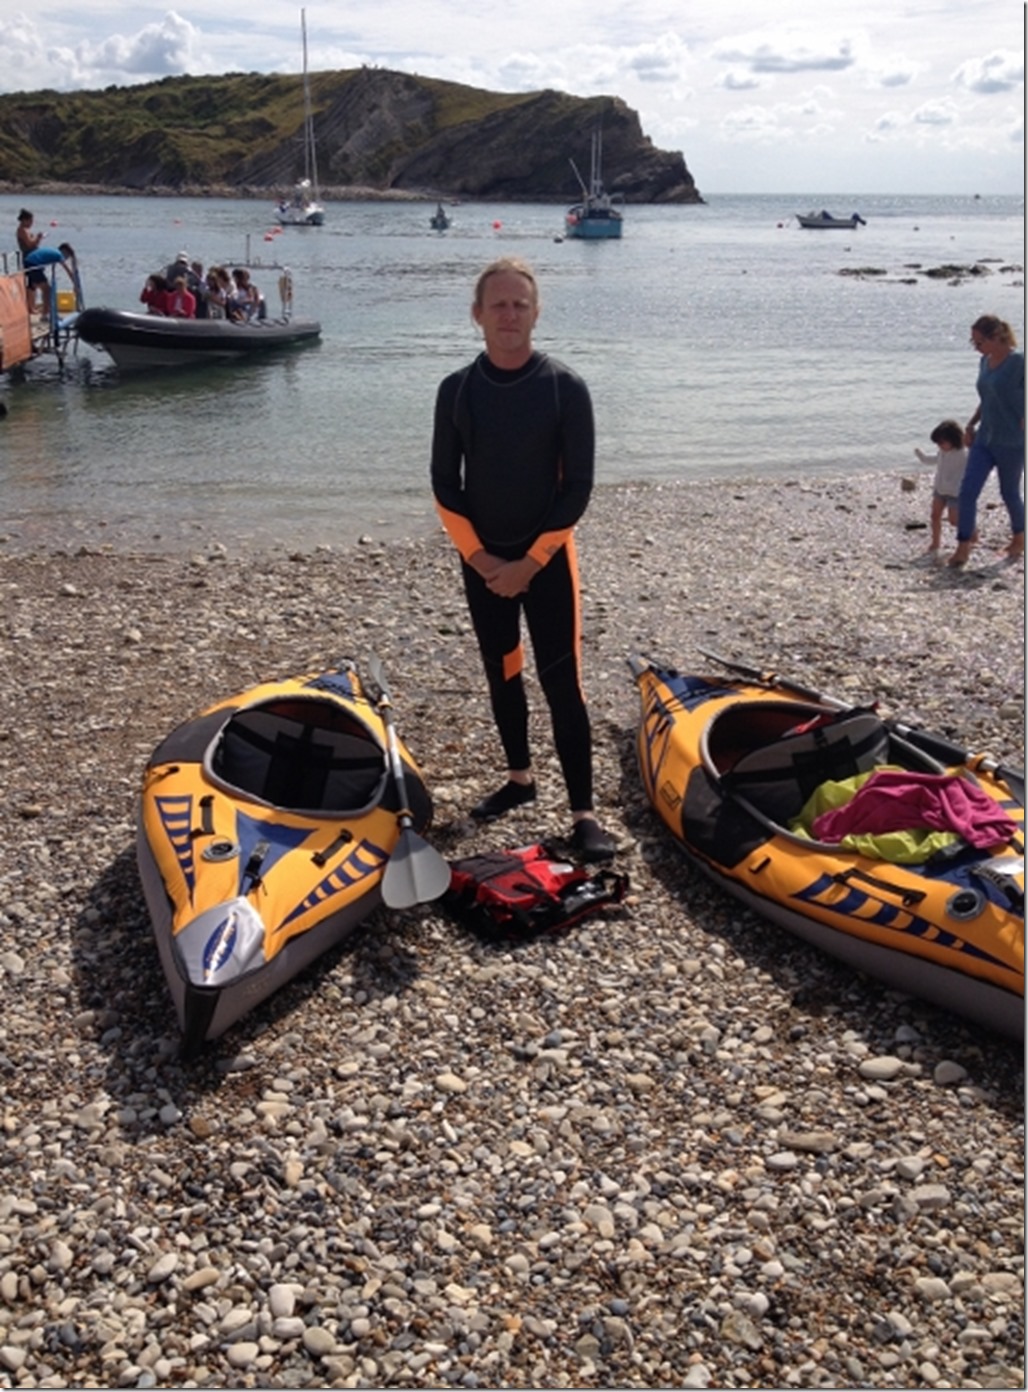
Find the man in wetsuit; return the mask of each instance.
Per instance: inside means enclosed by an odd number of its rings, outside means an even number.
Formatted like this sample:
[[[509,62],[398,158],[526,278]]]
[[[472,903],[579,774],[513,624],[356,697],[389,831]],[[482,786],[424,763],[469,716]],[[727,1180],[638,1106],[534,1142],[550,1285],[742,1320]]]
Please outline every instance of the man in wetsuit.
[[[445,378],[437,392],[431,466],[433,492],[443,525],[460,554],[466,597],[485,668],[494,716],[508,766],[507,782],[471,809],[477,820],[492,820],[536,799],[528,742],[528,708],[522,676],[521,613],[525,615],[540,681],[550,709],[555,744],[568,792],[573,823],[571,844],[584,861],[609,860],[615,844],[593,816],[591,731],[581,682],[580,597],[573,528],[586,509],[593,483],[594,429],[591,399],[585,383],[567,367],[532,348],[532,333],[539,314],[538,290],[532,269],[518,259],[504,258],[489,265],[478,279],[471,313],[484,334],[485,350],[471,365]]]

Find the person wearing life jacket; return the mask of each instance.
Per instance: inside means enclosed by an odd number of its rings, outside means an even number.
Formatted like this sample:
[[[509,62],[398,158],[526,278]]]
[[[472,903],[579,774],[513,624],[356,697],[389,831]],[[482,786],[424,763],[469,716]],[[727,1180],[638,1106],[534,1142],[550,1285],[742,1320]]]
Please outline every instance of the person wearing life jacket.
[[[583,860],[609,860],[616,847],[594,815],[591,731],[582,685],[579,577],[573,531],[587,506],[593,484],[595,435],[591,398],[586,385],[576,372],[532,347],[532,333],[539,314],[538,288],[532,268],[518,259],[504,258],[487,266],[477,280],[471,314],[485,338],[485,350],[470,366],[448,376],[437,391],[431,461],[432,486],[439,515],[460,556],[465,593],[487,678],[493,713],[507,762],[507,782],[471,809],[476,820],[492,820],[537,798],[528,741],[528,708],[522,673],[521,616],[526,618],[540,683],[547,701],[572,815],[571,845]]]

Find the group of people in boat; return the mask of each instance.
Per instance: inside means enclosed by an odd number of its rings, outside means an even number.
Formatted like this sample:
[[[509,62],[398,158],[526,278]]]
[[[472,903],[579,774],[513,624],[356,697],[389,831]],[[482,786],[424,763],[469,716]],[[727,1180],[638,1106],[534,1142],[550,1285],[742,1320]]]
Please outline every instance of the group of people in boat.
[[[146,306],[147,313],[177,318],[226,319],[241,322],[266,318],[266,304],[263,296],[251,279],[249,269],[237,266],[230,272],[225,266],[212,266],[205,272],[202,262],[190,259],[186,252],[179,252],[175,260],[162,272],[149,274],[140,295],[140,302]]]

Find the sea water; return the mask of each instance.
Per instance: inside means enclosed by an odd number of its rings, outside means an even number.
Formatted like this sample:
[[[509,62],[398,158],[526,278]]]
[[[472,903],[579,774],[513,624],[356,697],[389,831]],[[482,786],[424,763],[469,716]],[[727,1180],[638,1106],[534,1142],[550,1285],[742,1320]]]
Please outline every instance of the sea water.
[[[914,446],[930,451],[929,432],[945,416],[965,421],[975,408],[976,359],[967,339],[971,322],[983,312],[999,314],[1024,337],[1022,198],[831,196],[716,196],[702,206],[628,207],[621,241],[564,240],[561,207],[550,204],[461,204],[443,234],[429,228],[434,201],[329,202],[324,227],[276,230],[271,201],[2,195],[0,217],[14,235],[17,210],[27,203],[50,244],[68,240],[77,252],[86,305],[136,309],[145,277],[183,251],[205,263],[261,262],[252,275],[276,314],[282,266],[293,274],[296,313],[321,319],[321,341],[258,361],[121,374],[102,351],[80,344],[62,366],[46,358],[0,381],[1,532],[15,542],[48,544],[84,541],[127,549],[176,550],[215,538],[227,544],[343,545],[364,534],[392,536],[426,531],[436,524],[427,481],[432,415],[437,383],[480,349],[469,304],[476,274],[497,255],[523,256],[536,270],[543,298],[536,345],[573,366],[591,386],[597,425],[597,486],[628,481],[821,477],[873,470],[914,471]],[[867,219],[854,231],[801,230],[794,215],[824,206]],[[948,265],[979,268],[978,274],[931,277],[924,272]]]

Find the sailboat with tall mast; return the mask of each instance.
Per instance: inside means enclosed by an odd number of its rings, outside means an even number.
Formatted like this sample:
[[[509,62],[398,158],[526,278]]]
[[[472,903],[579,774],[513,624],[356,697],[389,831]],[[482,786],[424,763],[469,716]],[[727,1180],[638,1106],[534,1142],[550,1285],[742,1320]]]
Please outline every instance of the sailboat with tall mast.
[[[301,13],[304,115],[303,133],[304,149],[304,177],[295,184],[291,199],[282,199],[275,209],[279,222],[284,226],[321,226],[325,219],[325,211],[320,199],[317,168],[316,146],[308,67],[306,12],[304,8]]]

